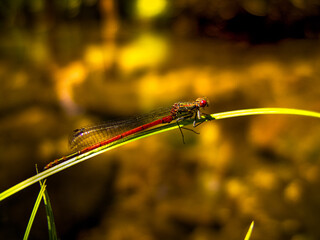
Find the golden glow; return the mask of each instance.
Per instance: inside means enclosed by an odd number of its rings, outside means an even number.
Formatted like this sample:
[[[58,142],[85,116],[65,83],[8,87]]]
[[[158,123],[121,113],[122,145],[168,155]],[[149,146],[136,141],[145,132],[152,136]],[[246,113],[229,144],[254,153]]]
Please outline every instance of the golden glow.
[[[130,44],[121,49],[119,53],[118,63],[120,67],[123,71],[128,73],[137,70],[144,68],[148,68],[156,66],[164,61],[167,55],[168,49],[166,41],[162,38],[158,36],[149,34],[144,34]]]
[[[97,46],[90,46],[86,48],[84,59],[85,57],[85,61],[91,69],[96,70],[102,70],[104,67],[104,52],[102,48]]]
[[[155,0],[151,1],[147,0],[137,0],[137,5],[136,5],[138,17],[139,16],[143,18],[149,18],[154,17],[162,13],[166,9],[167,5],[167,1],[165,0]]]
[[[259,187],[267,190],[271,190],[275,188],[277,184],[277,180],[275,175],[273,172],[265,170],[261,170],[255,172],[252,178],[253,182]]]
[[[87,71],[84,65],[80,62],[74,62],[63,68],[57,69],[56,69],[54,77],[56,81],[56,84],[57,94],[61,103],[66,109],[68,111],[73,111],[77,109],[73,100],[73,87],[75,84],[79,84],[84,81],[87,75]]]
[[[206,146],[211,146],[216,143],[220,140],[221,135],[219,127],[215,124],[208,124],[202,127],[204,128],[203,132],[200,137],[202,142],[202,144],[206,144]]]
[[[277,139],[280,134],[286,123],[284,118],[274,118],[274,116],[270,115],[271,116],[268,115],[264,116],[259,116],[254,119],[250,127],[250,135],[249,135],[253,142],[262,146],[275,143],[275,139]]]
[[[275,81],[282,81],[280,80],[286,77],[281,65],[278,63],[274,61],[259,61],[261,62],[254,63],[249,67],[248,72],[252,78],[258,80],[271,79]]]
[[[314,166],[310,165],[311,166],[306,166],[303,172],[306,179],[311,182],[316,182],[319,178],[319,168],[318,166]]]
[[[246,193],[246,188],[240,180],[236,179],[232,179],[228,181],[226,185],[226,190],[229,196],[235,198],[236,198],[240,197]]]
[[[298,180],[294,180],[296,181],[291,182],[286,188],[284,192],[285,199],[292,202],[298,202],[300,200],[302,193],[302,188],[301,184]]]

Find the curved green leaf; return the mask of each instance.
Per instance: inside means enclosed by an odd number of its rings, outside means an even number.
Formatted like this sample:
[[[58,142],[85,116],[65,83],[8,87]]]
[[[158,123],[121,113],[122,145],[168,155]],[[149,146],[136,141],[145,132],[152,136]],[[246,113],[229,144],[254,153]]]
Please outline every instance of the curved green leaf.
[[[137,140],[143,138],[178,128],[178,125],[175,123],[171,123],[155,128],[145,131],[139,133],[124,139],[120,141],[115,142],[109,145],[104,146],[83,154],[75,157],[65,162],[63,162],[36,175],[27,179],[24,181],[8,189],[0,194],[0,201],[33,184],[40,180],[44,179],[67,168],[91,158],[97,155]],[[320,118],[320,113],[311,111],[297,109],[283,108],[257,108],[255,109],[250,109],[240,110],[225,112],[202,116],[201,120],[197,120],[197,123],[201,123],[207,121],[213,120],[217,120],[234,117],[253,115],[266,114],[288,114],[305,116],[314,117]],[[190,119],[179,122],[180,127],[181,127],[193,124],[193,119]]]

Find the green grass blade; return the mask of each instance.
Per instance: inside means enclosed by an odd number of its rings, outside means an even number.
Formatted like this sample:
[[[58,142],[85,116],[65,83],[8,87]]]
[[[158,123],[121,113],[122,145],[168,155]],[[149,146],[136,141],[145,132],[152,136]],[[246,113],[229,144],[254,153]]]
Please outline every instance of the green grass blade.
[[[47,219],[48,227],[49,240],[54,240],[58,239],[57,236],[53,212],[50,201],[49,196],[47,189],[45,189],[43,196],[44,205],[45,205]],[[45,181],[40,180],[39,182],[41,189],[45,183],[43,182]],[[39,173],[38,171],[37,164],[36,167],[36,172]]]
[[[99,148],[73,158],[69,160],[58,165],[48,169],[6,190],[0,194],[0,201],[29,186],[56,173],[81,162],[93,157],[97,155],[121,146],[130,142],[156,134],[178,128],[177,123],[172,123],[170,124],[166,124],[160,127],[148,130],[129,137],[121,141],[116,142],[110,145],[103,146]],[[320,118],[320,113],[316,112],[297,109],[283,108],[257,108],[255,109],[249,109],[232,111],[213,114],[204,116],[200,120],[196,121],[199,123],[212,120],[217,120],[234,117],[254,115],[265,114],[288,114],[305,116],[314,117]],[[189,125],[193,123],[193,119],[192,119],[179,122],[180,127]]]
[[[246,235],[244,240],[249,240],[251,236],[254,225],[254,221],[253,220]]]
[[[43,199],[46,211],[48,226],[49,239],[52,240],[56,240],[57,238],[58,240],[57,235],[55,224],[53,212],[50,201],[49,196],[46,188],[43,195]],[[39,181],[41,188],[43,187],[44,183],[41,181]]]
[[[218,120],[218,119],[222,119],[226,118],[244,116],[254,115],[267,114],[284,114],[297,115],[320,118],[320,113],[312,111],[303,110],[299,109],[283,108],[257,108],[253,109],[249,109],[232,111],[213,114],[211,116]]]
[[[24,236],[24,240],[28,239],[33,222],[38,209],[41,201],[41,199],[43,195],[46,188],[46,186],[44,183],[41,188],[37,198],[34,206],[30,217],[29,220]]]
[[[47,218],[48,224],[48,228],[49,238],[50,240],[54,240],[58,239],[56,229],[53,212],[50,201],[49,196],[47,190],[45,190],[43,197],[43,198],[45,205]]]

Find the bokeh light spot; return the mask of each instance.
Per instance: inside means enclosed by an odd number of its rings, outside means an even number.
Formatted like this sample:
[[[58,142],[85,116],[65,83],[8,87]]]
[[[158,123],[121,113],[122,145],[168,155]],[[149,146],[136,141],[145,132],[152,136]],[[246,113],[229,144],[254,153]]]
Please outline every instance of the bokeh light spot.
[[[144,34],[130,44],[126,46],[120,51],[119,56],[118,63],[121,69],[125,72],[129,73],[135,70],[146,68],[156,67],[157,66],[164,61],[167,55],[168,49],[167,42],[162,38],[158,36],[150,34]]]
[[[68,112],[73,112],[77,111],[77,107],[74,102],[73,99],[73,86],[82,83],[85,79],[87,75],[87,71],[84,65],[80,62],[74,62],[65,67],[60,69],[56,69],[55,75],[56,85],[57,94],[62,105],[66,110]]]
[[[302,188],[301,183],[297,180],[294,181],[288,185],[284,192],[285,199],[292,202],[298,202],[301,198],[302,192]]]
[[[265,170],[259,170],[261,171],[256,171],[256,172],[253,176],[253,182],[258,186],[267,190],[271,190],[274,189],[277,184],[277,180],[275,174],[272,172]]]
[[[84,57],[86,62],[92,70],[102,70],[104,67],[104,53],[102,49],[97,46],[90,46],[86,49],[85,54],[85,56]]]
[[[137,0],[137,5],[136,5],[138,17],[139,16],[143,18],[149,18],[154,17],[162,13],[166,9],[167,5],[167,1],[165,0],[155,0],[151,1],[145,0]]]

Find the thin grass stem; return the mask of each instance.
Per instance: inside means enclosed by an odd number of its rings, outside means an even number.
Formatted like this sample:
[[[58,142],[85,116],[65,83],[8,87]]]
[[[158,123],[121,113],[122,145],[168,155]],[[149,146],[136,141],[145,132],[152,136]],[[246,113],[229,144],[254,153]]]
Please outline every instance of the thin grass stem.
[[[75,157],[65,162],[59,164],[25,180],[6,190],[0,194],[0,201],[1,201],[16,193],[33,184],[37,182],[61,171],[74,165],[84,161],[102,153],[106,152],[121,146],[137,140],[167,131],[172,130],[178,128],[178,125],[175,123],[171,123],[156,128],[141,132],[127,138],[99,148],[95,149],[91,151]],[[258,108],[254,109],[250,109],[231,111],[202,116],[201,119],[197,120],[197,123],[201,123],[207,121],[215,120],[219,120],[228,118],[244,116],[266,114],[287,114],[304,116],[320,118],[320,113],[312,111],[303,110],[299,109],[283,108]],[[179,122],[179,126],[182,127],[193,124],[194,119],[190,119]]]
[[[45,182],[41,187],[41,188],[35,203],[30,217],[28,223],[24,236],[23,240],[27,240],[29,236],[31,229],[33,223],[38,209],[41,201],[41,199],[43,195],[46,188]]]

